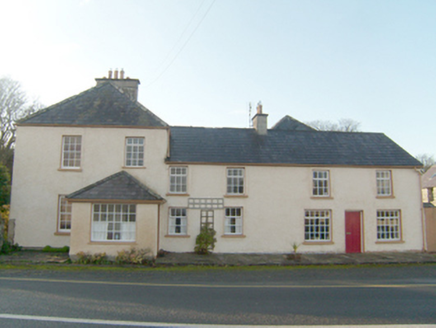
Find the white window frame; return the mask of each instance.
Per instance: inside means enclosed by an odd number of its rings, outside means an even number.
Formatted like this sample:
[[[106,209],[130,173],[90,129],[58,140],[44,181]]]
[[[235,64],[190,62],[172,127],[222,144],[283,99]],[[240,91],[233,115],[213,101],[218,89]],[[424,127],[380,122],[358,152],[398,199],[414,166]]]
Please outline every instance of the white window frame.
[[[377,196],[382,197],[387,197],[392,196],[392,174],[390,170],[377,170],[376,173],[377,194]]]
[[[187,209],[185,208],[178,208],[174,207],[169,209],[169,220],[168,231],[169,235],[187,235]]]
[[[304,224],[305,230],[305,242],[330,242],[332,235],[332,229],[331,210],[312,210],[308,209],[310,210],[305,210],[305,214],[304,218],[305,220]]]
[[[401,230],[401,210],[377,210],[377,241],[402,241]]]
[[[144,167],[144,161],[145,141],[145,137],[126,137],[125,142],[125,167]]]
[[[134,204],[97,203],[92,205],[92,218],[91,237],[91,241],[96,242],[134,242],[136,238],[136,205]]]
[[[169,192],[175,194],[186,194],[187,192],[187,182],[188,168],[186,167],[170,167],[170,181]]]
[[[245,191],[245,168],[227,168],[226,171],[227,184],[226,188],[227,192],[227,195],[244,195]]]
[[[81,169],[82,140],[82,136],[62,136],[62,148],[61,169]]]
[[[243,211],[242,207],[227,207],[229,208],[225,208],[225,213],[224,234],[227,235],[242,235],[243,231]]]
[[[315,197],[329,197],[330,195],[330,172],[327,170],[316,170],[312,171],[312,196]]]
[[[58,198],[58,224],[57,231],[63,233],[70,233],[71,231],[72,208],[72,204],[68,202],[65,195],[60,195]]]

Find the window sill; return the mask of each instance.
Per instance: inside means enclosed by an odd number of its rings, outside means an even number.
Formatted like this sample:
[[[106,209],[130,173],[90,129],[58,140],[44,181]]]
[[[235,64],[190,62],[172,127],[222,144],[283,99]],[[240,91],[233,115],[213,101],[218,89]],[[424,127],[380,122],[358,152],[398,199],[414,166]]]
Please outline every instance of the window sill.
[[[189,194],[185,193],[166,193],[166,196],[179,196],[186,197],[190,196]]]
[[[59,236],[70,236],[70,232],[55,232],[54,235]]]
[[[136,241],[130,241],[132,242],[124,241],[91,241],[87,244],[90,245],[136,245]]]
[[[326,242],[320,241],[306,241],[301,244],[306,245],[332,245],[335,243],[332,241],[324,241]]]
[[[58,171],[71,172],[82,172],[82,169],[80,168],[59,168]]]
[[[403,244],[406,242],[402,240],[394,240],[392,241],[376,241],[375,244]]]
[[[223,196],[225,197],[223,198],[248,198],[248,195],[242,194],[240,195],[236,194],[232,195],[234,194],[227,194]]]
[[[379,195],[375,197],[378,199],[393,199],[396,197],[392,195],[387,196],[383,196]]]
[[[246,238],[246,236],[242,234],[225,234],[220,236],[222,237],[220,238]]]
[[[175,234],[171,235],[172,234],[167,234],[166,233],[165,238],[190,238],[190,235],[186,235],[178,234],[180,235]]]
[[[146,169],[146,167],[144,166],[122,166],[122,169]]]
[[[318,199],[316,200],[320,199],[331,200],[335,198],[331,196],[311,196],[311,199]]]

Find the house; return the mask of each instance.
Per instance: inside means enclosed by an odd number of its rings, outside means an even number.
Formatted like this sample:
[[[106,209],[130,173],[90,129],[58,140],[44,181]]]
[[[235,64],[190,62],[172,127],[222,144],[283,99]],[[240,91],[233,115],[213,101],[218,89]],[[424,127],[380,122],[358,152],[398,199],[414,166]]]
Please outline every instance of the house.
[[[217,243],[214,251],[224,253],[290,253],[293,243],[300,244],[300,252],[333,252],[422,251],[424,247],[419,162],[382,133],[319,132],[287,115],[269,130],[261,104],[253,118],[253,128],[214,128],[170,126],[137,101],[139,80],[126,78],[115,71],[114,77],[96,79],[96,86],[18,122],[10,217],[15,221],[15,242],[25,247],[70,246],[70,254],[106,252],[110,257],[129,247],[149,248],[155,256],[160,249],[173,252],[192,252],[201,226],[208,225],[216,230]]]
[[[434,165],[428,169],[421,177],[423,202],[431,204],[436,205],[435,195],[436,185],[436,165]]]

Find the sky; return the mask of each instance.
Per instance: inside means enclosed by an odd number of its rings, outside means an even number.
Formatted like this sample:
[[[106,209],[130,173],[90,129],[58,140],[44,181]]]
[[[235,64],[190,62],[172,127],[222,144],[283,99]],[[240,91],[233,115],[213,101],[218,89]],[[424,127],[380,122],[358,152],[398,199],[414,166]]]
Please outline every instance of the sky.
[[[140,80],[139,101],[169,125],[248,128],[250,102],[253,114],[260,100],[270,128],[286,114],[300,121],[328,120],[334,122],[344,118],[360,122],[360,130],[367,132],[383,132],[412,155],[424,154],[436,155],[436,0],[424,0],[181,0],[0,0],[1,20],[0,77],[7,76],[21,83],[23,90],[31,97],[48,106],[95,86],[95,78],[107,77],[109,69],[124,69],[126,76]]]

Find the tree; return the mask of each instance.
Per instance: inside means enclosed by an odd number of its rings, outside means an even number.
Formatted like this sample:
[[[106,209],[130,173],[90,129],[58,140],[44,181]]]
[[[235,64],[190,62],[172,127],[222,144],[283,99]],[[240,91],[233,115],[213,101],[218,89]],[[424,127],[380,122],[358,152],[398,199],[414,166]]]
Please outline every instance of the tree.
[[[5,205],[9,204],[10,200],[10,176],[6,167],[0,164],[0,208],[4,205]]]
[[[424,173],[432,166],[436,164],[436,160],[435,160],[433,155],[425,154],[418,154],[420,155],[416,155],[415,158],[420,161],[423,165],[423,167],[422,172]]]
[[[11,172],[13,159],[13,150],[15,141],[16,131],[15,123],[22,118],[33,113],[43,106],[37,101],[29,101],[19,82],[15,81],[8,77],[4,77],[0,79],[0,163],[6,166]]]
[[[350,132],[359,132],[360,130],[360,122],[355,121],[351,119],[341,119],[336,123],[326,120],[316,120],[308,122],[306,122],[306,124],[320,131],[327,131]]]

